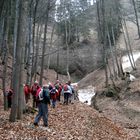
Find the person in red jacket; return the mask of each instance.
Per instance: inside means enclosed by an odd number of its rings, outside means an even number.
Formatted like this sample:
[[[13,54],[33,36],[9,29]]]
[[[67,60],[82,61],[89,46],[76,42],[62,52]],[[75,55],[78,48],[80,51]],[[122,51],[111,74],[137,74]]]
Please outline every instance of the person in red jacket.
[[[29,98],[30,100],[30,96],[31,90],[29,84],[25,84],[24,88],[24,92],[25,98],[26,103],[28,103]]]
[[[33,107],[37,107],[36,101],[36,97],[37,91],[40,87],[38,83],[38,81],[35,81],[31,89],[31,93],[33,97]]]

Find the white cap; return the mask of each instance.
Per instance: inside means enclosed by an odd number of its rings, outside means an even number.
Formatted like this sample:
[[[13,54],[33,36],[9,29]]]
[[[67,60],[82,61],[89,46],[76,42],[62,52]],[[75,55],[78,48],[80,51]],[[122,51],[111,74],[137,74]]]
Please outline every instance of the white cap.
[[[37,79],[34,83],[38,84],[38,83]]]

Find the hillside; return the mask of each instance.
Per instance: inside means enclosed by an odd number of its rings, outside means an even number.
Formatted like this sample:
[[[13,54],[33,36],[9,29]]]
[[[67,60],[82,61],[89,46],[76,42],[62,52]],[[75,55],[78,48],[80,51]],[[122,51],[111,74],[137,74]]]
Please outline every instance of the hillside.
[[[140,84],[139,86],[140,80],[140,57],[136,62],[137,69],[138,70],[129,72],[134,76],[136,77],[136,79],[128,85],[127,85],[125,80],[118,80],[116,83],[117,89],[118,87],[117,96],[109,96],[106,94],[110,91],[105,88],[105,74],[103,69],[101,68],[89,74],[79,82],[79,86],[82,88],[87,87],[85,86],[91,85],[95,87],[96,96],[92,99],[92,106],[97,109],[100,113],[111,119],[114,122],[121,125],[123,127],[127,129],[127,131],[131,132],[132,133],[139,138],[140,138],[140,119],[139,121],[140,115],[140,108],[139,110],[140,104]],[[140,40],[138,40],[137,30],[135,24],[131,22],[127,22],[128,30],[130,35],[133,52],[139,52],[139,48]],[[119,50],[120,49],[124,51],[124,55],[126,54],[125,49],[125,45],[123,37],[123,35],[121,35],[118,41],[118,46],[120,46]],[[109,90],[113,92],[111,88]],[[111,60],[110,63],[111,65]]]

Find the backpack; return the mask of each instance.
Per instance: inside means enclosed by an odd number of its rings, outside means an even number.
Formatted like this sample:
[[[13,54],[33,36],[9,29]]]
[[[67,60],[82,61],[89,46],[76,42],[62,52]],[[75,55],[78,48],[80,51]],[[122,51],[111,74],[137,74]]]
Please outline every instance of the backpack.
[[[68,91],[68,85],[66,83],[63,87],[64,91]]]
[[[50,92],[51,96],[52,95],[56,94],[56,89],[54,87]]]
[[[75,93],[74,88],[71,86],[72,93]]]
[[[36,97],[37,101],[42,101],[43,99],[43,89],[39,89],[41,90],[36,94]]]
[[[41,101],[47,104],[47,103],[50,104],[50,100],[49,95],[47,96],[45,96],[45,90],[43,89],[41,89],[36,98],[37,98],[37,101]]]

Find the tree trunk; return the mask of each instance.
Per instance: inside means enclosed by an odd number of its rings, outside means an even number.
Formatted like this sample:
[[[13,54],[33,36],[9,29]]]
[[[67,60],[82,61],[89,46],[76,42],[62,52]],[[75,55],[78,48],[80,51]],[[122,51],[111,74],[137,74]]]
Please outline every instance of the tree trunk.
[[[18,86],[22,84],[23,83],[19,83],[22,82],[22,76],[24,76],[19,74],[23,74],[21,72],[22,68],[21,70],[21,64],[22,60],[21,58],[23,51],[22,53],[24,46],[24,14],[25,16],[24,12],[25,4],[26,1],[21,0],[19,1],[17,0],[16,3],[16,4],[19,9],[15,9],[19,11],[18,26],[17,35],[16,52],[16,59],[15,64],[14,79],[14,83],[13,81],[14,85],[13,87],[14,93],[12,103],[11,113],[10,116],[10,120],[11,122],[15,122],[16,120],[17,114],[19,119],[23,115],[19,113],[22,113],[22,110],[20,110],[22,105],[23,105],[22,102],[23,98],[22,100],[22,94],[24,93],[20,93],[21,89],[22,88]],[[20,99],[21,101],[19,102],[18,100]],[[17,113],[18,111],[18,115]]]
[[[68,34],[67,23],[65,19],[65,38],[66,40],[65,41],[67,54],[66,57],[67,57],[66,60],[66,70],[68,78],[69,81],[71,79],[69,71],[69,51],[68,38]]]
[[[101,32],[103,39],[103,64],[104,62],[103,66],[104,64],[105,74],[105,86],[108,87],[108,77],[107,64],[107,60],[106,47],[105,49],[106,45],[106,30],[105,26],[106,28],[105,14],[105,5],[104,0],[101,0],[101,8],[102,18],[103,22],[102,20],[103,24],[102,31]]]
[[[34,68],[35,64],[35,42],[34,44],[35,40],[35,29],[36,25],[35,27],[36,23],[36,16],[38,4],[39,0],[36,0],[35,3],[35,5],[33,13],[33,27],[32,31],[33,29],[32,40],[32,46],[33,50],[32,57],[32,62],[31,75],[31,81],[30,81],[32,84],[32,79],[35,73],[35,66]]]
[[[99,42],[102,42],[103,40],[103,38],[101,30],[101,21],[100,17],[101,19],[100,14],[100,1],[97,1],[96,5],[97,13],[97,24],[98,34],[98,38]]]
[[[138,17],[138,13],[137,12],[135,0],[132,0],[133,5],[135,14],[136,21],[138,33],[139,38],[140,40],[140,30]]]
[[[49,47],[48,52],[50,52],[51,47],[52,49],[53,41],[53,37],[55,29],[55,24],[54,24],[52,29],[51,36],[50,43]],[[51,54],[49,53],[48,55],[47,68],[47,73],[48,73],[50,66],[50,62]],[[58,61],[58,60],[57,59],[57,61]]]
[[[32,15],[32,10],[33,0],[31,0],[29,6],[29,21],[28,25],[29,23],[28,28],[29,28],[28,31],[29,31],[28,34],[29,32],[28,36],[29,34],[28,39],[28,44],[27,42],[28,46],[28,53],[27,68],[27,76],[26,83],[32,84],[31,83],[31,81],[32,77],[31,79],[32,75],[31,77],[32,73],[32,66],[33,52],[33,39],[32,35],[33,31],[32,24],[33,24]]]
[[[118,71],[118,76],[122,75],[121,74],[121,72],[118,60],[117,56],[116,43],[114,34],[114,30],[112,26],[112,34],[114,47],[114,55],[117,67]]]
[[[108,27],[107,28],[107,33],[109,44],[111,54],[112,60],[113,70],[113,72],[112,79],[114,76],[116,80],[117,77],[115,76],[117,76],[115,68],[115,61],[114,54],[112,50],[112,46],[109,32]]]
[[[21,33],[20,34],[22,38],[20,38],[20,45],[19,43],[20,47],[20,66],[19,81],[19,91],[18,102],[18,106],[17,119],[22,119],[23,115],[23,111],[25,108],[25,99],[23,90],[24,74],[24,63],[25,65],[24,59],[25,45],[26,35],[25,30],[26,26],[25,28],[26,22],[26,12],[27,2],[24,0],[23,0],[21,14],[21,18],[19,24],[22,24],[20,25],[21,31]]]
[[[17,39],[17,35],[18,25],[19,11],[18,7],[19,1],[19,0],[18,1],[16,4],[15,16],[14,29],[14,36],[13,49],[13,53],[12,66],[12,74],[11,85],[11,89],[13,89],[14,85],[13,81],[14,83],[14,75],[15,67],[16,53]]]
[[[44,35],[44,39],[43,43],[42,54],[41,67],[40,79],[40,83],[39,81],[40,85],[42,85],[42,81],[44,72],[43,73],[44,69],[44,61],[45,55],[44,57],[45,52],[46,48],[45,50],[46,44],[47,34],[46,36],[47,32],[48,20],[49,12],[50,4],[50,0],[48,0],[47,3],[47,7],[46,11],[45,22]]]
[[[127,41],[125,33],[124,26],[122,24],[123,34],[125,43],[126,47],[126,48],[130,62],[132,68],[134,69],[134,66],[132,61],[131,58],[129,50]]]
[[[0,0],[0,19],[1,21],[1,17],[4,5],[5,0]]]
[[[37,75],[37,71],[38,57],[39,50],[40,42],[41,30],[42,26],[39,26],[39,23],[37,27],[36,41],[36,52],[34,60],[34,73],[35,73],[34,77],[34,81],[38,78],[36,77]]]
[[[2,43],[3,41],[2,46],[3,49],[2,56],[3,72],[2,85],[3,89],[4,101],[4,110],[7,110],[8,108],[7,99],[6,92],[7,84],[6,86],[7,80],[6,82],[7,75],[8,55],[8,43],[9,35],[8,37],[9,33],[9,26],[10,16],[9,12],[10,8],[10,3],[8,0],[6,4],[6,9],[5,9],[6,11],[4,21],[5,19],[4,25],[3,38]]]
[[[132,60],[133,66],[133,70],[136,70],[136,66],[133,55],[131,44],[129,35],[126,23],[125,19],[123,20],[124,22],[124,29],[126,32],[126,36],[128,41],[128,45],[130,52],[130,53]]]
[[[114,87],[116,87],[115,84],[115,83],[113,79],[113,75],[111,71],[111,68],[108,62],[108,57],[107,60],[107,64],[110,74],[110,78],[112,83]]]
[[[8,109],[7,98],[6,91],[7,85],[6,84],[7,80],[6,82],[7,75],[6,77],[7,70],[8,56],[8,51],[7,40],[6,38],[5,45],[4,45],[6,49],[5,56],[5,58],[4,63],[5,61],[3,68],[3,73],[2,84],[3,88],[4,102],[4,110],[7,110]]]

